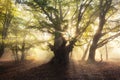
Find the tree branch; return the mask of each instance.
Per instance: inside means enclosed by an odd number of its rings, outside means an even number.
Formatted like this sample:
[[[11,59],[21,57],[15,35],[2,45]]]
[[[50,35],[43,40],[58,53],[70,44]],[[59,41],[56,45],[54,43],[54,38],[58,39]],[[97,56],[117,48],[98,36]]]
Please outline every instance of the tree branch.
[[[63,18],[64,19],[67,15],[70,9],[69,5],[68,8],[66,12],[64,13]]]
[[[120,36],[120,32],[116,34],[107,38],[103,40],[97,44],[97,48],[99,48],[103,46],[105,44],[111,41],[117,37]]]

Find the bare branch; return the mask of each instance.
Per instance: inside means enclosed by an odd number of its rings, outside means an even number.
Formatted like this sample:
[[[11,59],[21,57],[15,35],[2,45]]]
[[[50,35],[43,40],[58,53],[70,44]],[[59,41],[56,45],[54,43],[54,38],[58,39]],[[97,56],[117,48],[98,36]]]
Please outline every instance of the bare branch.
[[[68,6],[68,8],[66,12],[64,13],[63,18],[64,19],[67,15],[70,9],[70,6]]]
[[[102,33],[101,36],[102,37],[111,32],[119,28],[120,26],[120,25],[117,25],[117,26],[113,28],[109,28],[107,32]]]
[[[120,32],[107,38],[103,40],[97,44],[97,48],[99,48],[103,46],[105,44],[111,41],[117,37],[119,37],[120,36]]]
[[[55,24],[54,20],[52,18],[46,10],[41,6],[40,6],[42,10],[47,16],[52,23]]]
[[[106,18],[107,21],[112,15],[113,15],[117,12],[117,10],[115,11]]]
[[[92,0],[91,0],[87,3],[88,0],[86,0],[85,3],[81,4],[80,7],[78,17],[77,24],[76,28],[78,29],[80,21],[81,21],[83,15],[88,7]]]

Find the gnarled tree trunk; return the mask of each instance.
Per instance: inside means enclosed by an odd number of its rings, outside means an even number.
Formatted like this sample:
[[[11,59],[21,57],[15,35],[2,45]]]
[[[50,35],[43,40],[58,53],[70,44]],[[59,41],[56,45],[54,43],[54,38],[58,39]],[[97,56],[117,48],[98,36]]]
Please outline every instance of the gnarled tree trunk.
[[[56,39],[55,37],[54,44],[52,47],[50,47],[53,52],[54,52],[54,56],[52,60],[51,59],[51,63],[65,64],[69,63],[69,54],[72,50],[73,48],[73,44],[70,44],[66,46],[67,41],[65,39],[62,35],[59,35],[61,36]]]

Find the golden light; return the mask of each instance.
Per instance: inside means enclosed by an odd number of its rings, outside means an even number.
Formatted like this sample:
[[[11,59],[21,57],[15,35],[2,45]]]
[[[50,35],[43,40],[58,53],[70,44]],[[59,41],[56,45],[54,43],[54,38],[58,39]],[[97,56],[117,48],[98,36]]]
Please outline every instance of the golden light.
[[[53,56],[52,51],[51,53],[48,49],[48,52],[46,49],[46,51],[41,49],[39,46],[34,47],[36,48],[32,48],[28,51],[29,55],[27,58],[28,59],[34,60],[37,61],[41,61],[46,62],[50,60]]]
[[[81,60],[82,55],[83,51],[80,47],[74,47],[73,51],[70,53],[70,58],[75,61],[77,61]]]

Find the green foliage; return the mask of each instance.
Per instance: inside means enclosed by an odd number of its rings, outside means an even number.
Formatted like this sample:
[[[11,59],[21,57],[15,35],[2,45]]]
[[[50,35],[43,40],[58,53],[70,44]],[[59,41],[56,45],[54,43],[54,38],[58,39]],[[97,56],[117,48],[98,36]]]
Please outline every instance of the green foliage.
[[[43,7],[48,5],[49,1],[50,0],[34,0],[38,5],[43,6]]]

